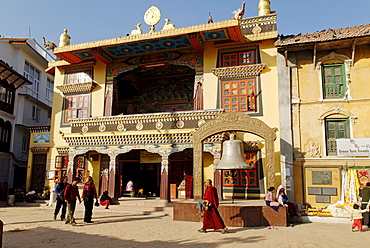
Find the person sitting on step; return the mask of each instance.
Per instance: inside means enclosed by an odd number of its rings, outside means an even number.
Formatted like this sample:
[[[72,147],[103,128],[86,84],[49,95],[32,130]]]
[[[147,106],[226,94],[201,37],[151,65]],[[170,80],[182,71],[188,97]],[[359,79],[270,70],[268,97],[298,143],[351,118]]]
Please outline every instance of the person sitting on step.
[[[100,198],[100,205],[105,206],[106,206],[105,209],[109,209],[109,205],[111,204],[111,200],[112,200],[110,196],[109,198],[108,191],[104,191],[102,196]]]

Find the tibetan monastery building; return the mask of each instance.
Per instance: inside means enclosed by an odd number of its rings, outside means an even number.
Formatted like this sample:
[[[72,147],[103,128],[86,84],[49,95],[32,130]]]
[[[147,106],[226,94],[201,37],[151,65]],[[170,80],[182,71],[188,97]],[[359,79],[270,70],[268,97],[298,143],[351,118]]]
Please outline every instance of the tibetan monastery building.
[[[118,198],[125,194],[125,185],[130,179],[135,183],[136,194],[159,197],[165,200],[173,198],[202,198],[204,179],[212,179],[222,199],[239,198],[260,198],[264,196],[267,187],[279,185],[283,180],[281,171],[288,171],[289,158],[281,148],[281,140],[279,132],[279,103],[275,41],[277,37],[276,14],[270,11],[269,1],[260,0],[258,17],[243,18],[244,8],[238,10],[232,19],[176,29],[167,19],[163,29],[156,27],[161,15],[159,9],[153,6],[145,13],[144,20],[150,27],[150,32],[143,33],[139,24],[130,34],[124,37],[78,44],[70,44],[66,29],[58,47],[50,46],[59,60],[49,63],[48,72],[56,76],[51,129],[43,133],[50,138],[47,142],[38,142],[31,150],[38,154],[45,154],[44,161],[37,161],[38,165],[43,164],[46,171],[45,185],[53,187],[66,174],[70,182],[76,175],[84,181],[87,176],[92,176],[99,190],[99,194],[107,190],[111,196]],[[245,156],[251,168],[247,170],[217,170],[222,152],[222,144],[232,133],[243,142]],[[36,165],[31,153],[29,171]],[[289,194],[293,193],[289,184],[285,182]],[[31,186],[30,176],[26,185]]]

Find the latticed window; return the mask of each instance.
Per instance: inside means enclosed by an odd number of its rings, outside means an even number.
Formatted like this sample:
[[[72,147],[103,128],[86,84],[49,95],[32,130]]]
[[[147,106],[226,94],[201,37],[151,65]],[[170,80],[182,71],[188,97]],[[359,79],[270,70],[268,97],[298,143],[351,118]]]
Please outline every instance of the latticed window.
[[[93,81],[92,80],[92,75],[91,71],[85,71],[81,72],[77,72],[69,73],[67,75],[67,82],[65,83],[69,84],[84,83]]]
[[[332,156],[337,156],[337,148],[336,139],[343,139],[350,138],[349,135],[349,123],[348,119],[326,119],[325,123],[326,125],[326,135],[327,151],[327,155]]]
[[[255,64],[255,51],[251,50],[253,51],[249,51],[230,53],[222,54],[222,67],[238,66],[242,65]]]
[[[66,174],[68,166],[68,156],[56,156],[55,161],[55,180],[54,178],[55,183],[60,183],[62,180],[63,182],[63,177],[67,175]]]
[[[226,113],[231,111],[235,112],[254,111],[256,110],[255,87],[255,78],[248,79],[230,81],[226,81],[222,82],[222,106]]]
[[[246,161],[251,167],[250,169],[246,170],[223,170],[223,186],[258,186],[257,169],[257,152],[251,152],[249,153],[245,153]]]
[[[325,99],[343,98],[345,96],[346,90],[345,73],[344,64],[324,64],[323,67],[324,96]]]
[[[88,117],[89,111],[89,95],[78,95],[74,96],[70,96],[66,97],[65,108],[65,122],[68,122],[68,118],[69,119],[83,118]]]

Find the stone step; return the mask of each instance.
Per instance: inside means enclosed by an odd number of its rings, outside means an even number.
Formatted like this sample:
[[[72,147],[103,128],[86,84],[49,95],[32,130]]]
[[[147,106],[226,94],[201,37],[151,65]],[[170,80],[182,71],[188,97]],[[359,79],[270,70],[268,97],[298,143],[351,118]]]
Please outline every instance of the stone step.
[[[123,206],[132,206],[151,207],[169,207],[173,206],[173,203],[170,203],[166,200],[162,200],[158,198],[148,198],[126,197],[122,197],[118,199],[120,205]]]

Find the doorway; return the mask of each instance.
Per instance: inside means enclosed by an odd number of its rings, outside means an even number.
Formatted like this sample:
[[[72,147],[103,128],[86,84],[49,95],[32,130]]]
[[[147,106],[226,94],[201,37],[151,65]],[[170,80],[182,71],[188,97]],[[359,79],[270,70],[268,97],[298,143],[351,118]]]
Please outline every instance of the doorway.
[[[119,166],[118,170],[120,177],[119,181],[120,183],[120,196],[126,195],[125,192],[127,182],[131,180],[133,181],[135,189],[135,196],[156,197],[160,197],[160,175],[161,163],[144,163],[140,159],[140,150],[133,150],[129,152],[119,156],[118,161]]]

